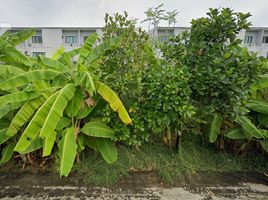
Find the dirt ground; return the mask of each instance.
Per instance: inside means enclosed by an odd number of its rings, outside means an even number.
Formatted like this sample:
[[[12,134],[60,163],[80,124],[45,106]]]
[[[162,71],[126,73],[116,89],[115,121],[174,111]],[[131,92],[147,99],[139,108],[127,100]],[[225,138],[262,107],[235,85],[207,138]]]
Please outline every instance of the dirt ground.
[[[214,175],[198,175],[190,180],[173,185],[167,185],[163,183],[151,173],[140,172],[134,173],[130,176],[121,180],[120,182],[112,186],[97,187],[84,184],[78,176],[72,175],[67,178],[60,178],[58,174],[50,173],[16,172],[0,172],[0,198],[3,199],[98,199],[129,199],[133,200],[138,199],[150,199],[154,200],[159,199],[173,200],[178,199],[190,199],[195,200],[216,199],[237,199],[241,200],[252,199],[257,199],[268,200],[268,183],[263,175],[258,173],[225,173]]]

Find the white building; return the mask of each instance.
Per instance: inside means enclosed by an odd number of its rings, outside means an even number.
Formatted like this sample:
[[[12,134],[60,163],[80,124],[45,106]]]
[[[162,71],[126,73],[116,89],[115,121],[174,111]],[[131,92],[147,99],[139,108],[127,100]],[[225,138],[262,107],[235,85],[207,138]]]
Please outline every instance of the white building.
[[[239,38],[244,41],[243,42],[243,46],[247,47],[250,51],[259,53],[259,56],[268,57],[268,27],[251,27],[250,30],[245,30],[240,32],[237,36]],[[175,36],[181,33],[186,30],[190,31],[190,27],[159,27],[150,34],[155,38],[157,38],[161,41],[164,42],[168,40],[170,36]]]
[[[17,46],[17,49],[27,55],[34,57],[38,55],[42,55],[50,57],[54,54],[56,50],[62,46],[64,47],[65,51],[67,51],[83,46],[84,42],[89,35],[94,32],[98,33],[101,38],[102,34],[102,31],[100,27],[35,27],[36,34],[23,43]],[[22,27],[12,27],[10,31],[15,32],[25,29]],[[3,26],[0,30],[0,36],[4,32],[10,28],[3,28]]]
[[[91,33],[96,32],[102,37],[102,27],[35,27],[36,31],[36,34],[26,41],[17,47],[20,51],[27,55],[31,56],[44,55],[49,57],[52,56],[57,49],[62,46],[68,51],[78,47],[82,46],[85,40]],[[268,27],[252,27],[247,31],[242,31],[238,34],[238,38],[243,39],[243,45],[253,52],[259,52],[260,56],[268,57]],[[186,30],[190,31],[190,27],[158,27],[158,28],[150,32],[150,34],[154,39],[158,39],[163,42],[167,41],[169,37],[177,35],[181,33]],[[22,30],[26,27],[0,27],[0,35],[7,30],[10,29],[15,32]]]

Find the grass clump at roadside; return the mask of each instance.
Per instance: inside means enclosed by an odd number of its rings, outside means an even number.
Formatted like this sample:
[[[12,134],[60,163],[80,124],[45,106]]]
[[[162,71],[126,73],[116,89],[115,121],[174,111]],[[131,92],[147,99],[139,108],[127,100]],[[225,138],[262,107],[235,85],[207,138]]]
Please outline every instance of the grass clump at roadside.
[[[120,145],[118,148],[118,160],[113,164],[108,164],[102,159],[100,154],[93,152],[82,154],[82,164],[75,167],[76,172],[81,176],[86,183],[97,185],[110,185],[115,183],[122,178],[129,176],[131,172],[151,172],[164,182],[168,184],[173,184],[184,181],[190,181],[201,172],[210,175],[221,172],[227,172],[250,171],[262,172],[268,168],[268,157],[252,152],[243,156],[234,156],[225,152],[219,152],[211,145],[203,145],[203,137],[194,135],[189,137],[186,136],[183,140],[181,144],[179,153],[176,153],[173,149],[169,149],[161,143],[149,143],[139,148],[141,149],[132,148]]]

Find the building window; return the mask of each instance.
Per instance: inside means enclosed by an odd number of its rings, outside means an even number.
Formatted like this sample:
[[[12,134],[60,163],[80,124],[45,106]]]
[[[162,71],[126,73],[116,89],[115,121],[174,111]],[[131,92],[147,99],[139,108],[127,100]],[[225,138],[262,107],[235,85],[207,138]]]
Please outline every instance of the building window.
[[[32,43],[42,43],[42,36],[32,36]]]
[[[171,36],[159,36],[159,41],[162,42],[168,42],[170,37]]]
[[[244,43],[248,43],[251,44],[253,41],[253,36],[245,36]]]
[[[70,44],[77,43],[77,37],[75,36],[65,36],[65,42],[66,44]]]
[[[44,52],[34,52],[32,53],[33,57],[44,56],[47,54]]]
[[[263,36],[263,40],[262,43],[268,43],[268,36]]]

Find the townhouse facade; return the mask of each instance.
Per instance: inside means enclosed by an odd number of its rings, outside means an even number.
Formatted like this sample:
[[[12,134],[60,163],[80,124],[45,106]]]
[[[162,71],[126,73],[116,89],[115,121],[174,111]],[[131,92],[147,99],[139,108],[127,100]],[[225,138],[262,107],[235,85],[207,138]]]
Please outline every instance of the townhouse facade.
[[[102,36],[102,29],[99,27],[41,27],[35,27],[36,34],[24,42],[17,46],[17,49],[26,55],[35,57],[39,55],[47,56],[49,57],[53,55],[56,51],[56,50],[62,46],[64,47],[65,51],[69,51],[82,46],[89,35],[95,32],[97,32],[100,37]],[[25,29],[22,27],[12,27],[10,31],[15,32]],[[4,32],[11,28],[0,28],[0,36]]]
[[[242,45],[247,48],[252,52],[257,52],[259,56],[262,56],[268,58],[268,27],[251,27],[250,30],[244,30],[240,32],[237,36],[237,37],[243,41]],[[157,29],[150,33],[154,38],[158,38],[160,41],[165,42],[169,39],[169,37],[178,35],[179,34],[186,30],[190,31],[190,27],[158,27]]]
[[[98,33],[101,38],[103,34],[102,27],[35,27],[36,34],[23,43],[17,46],[16,48],[26,55],[35,57],[39,55],[47,56],[49,57],[53,55],[59,47],[63,46],[66,51],[68,51],[82,46],[88,36],[94,32]],[[243,30],[236,36],[242,40],[243,40],[243,46],[248,48],[252,52],[258,52],[259,56],[268,57],[268,27],[251,27],[250,30]],[[162,42],[166,42],[171,36],[175,36],[187,30],[190,31],[190,27],[157,27],[156,29],[149,32],[150,36],[154,39],[158,39]],[[26,27],[0,27],[0,35],[7,30],[11,30],[12,32],[16,32],[24,29]]]

